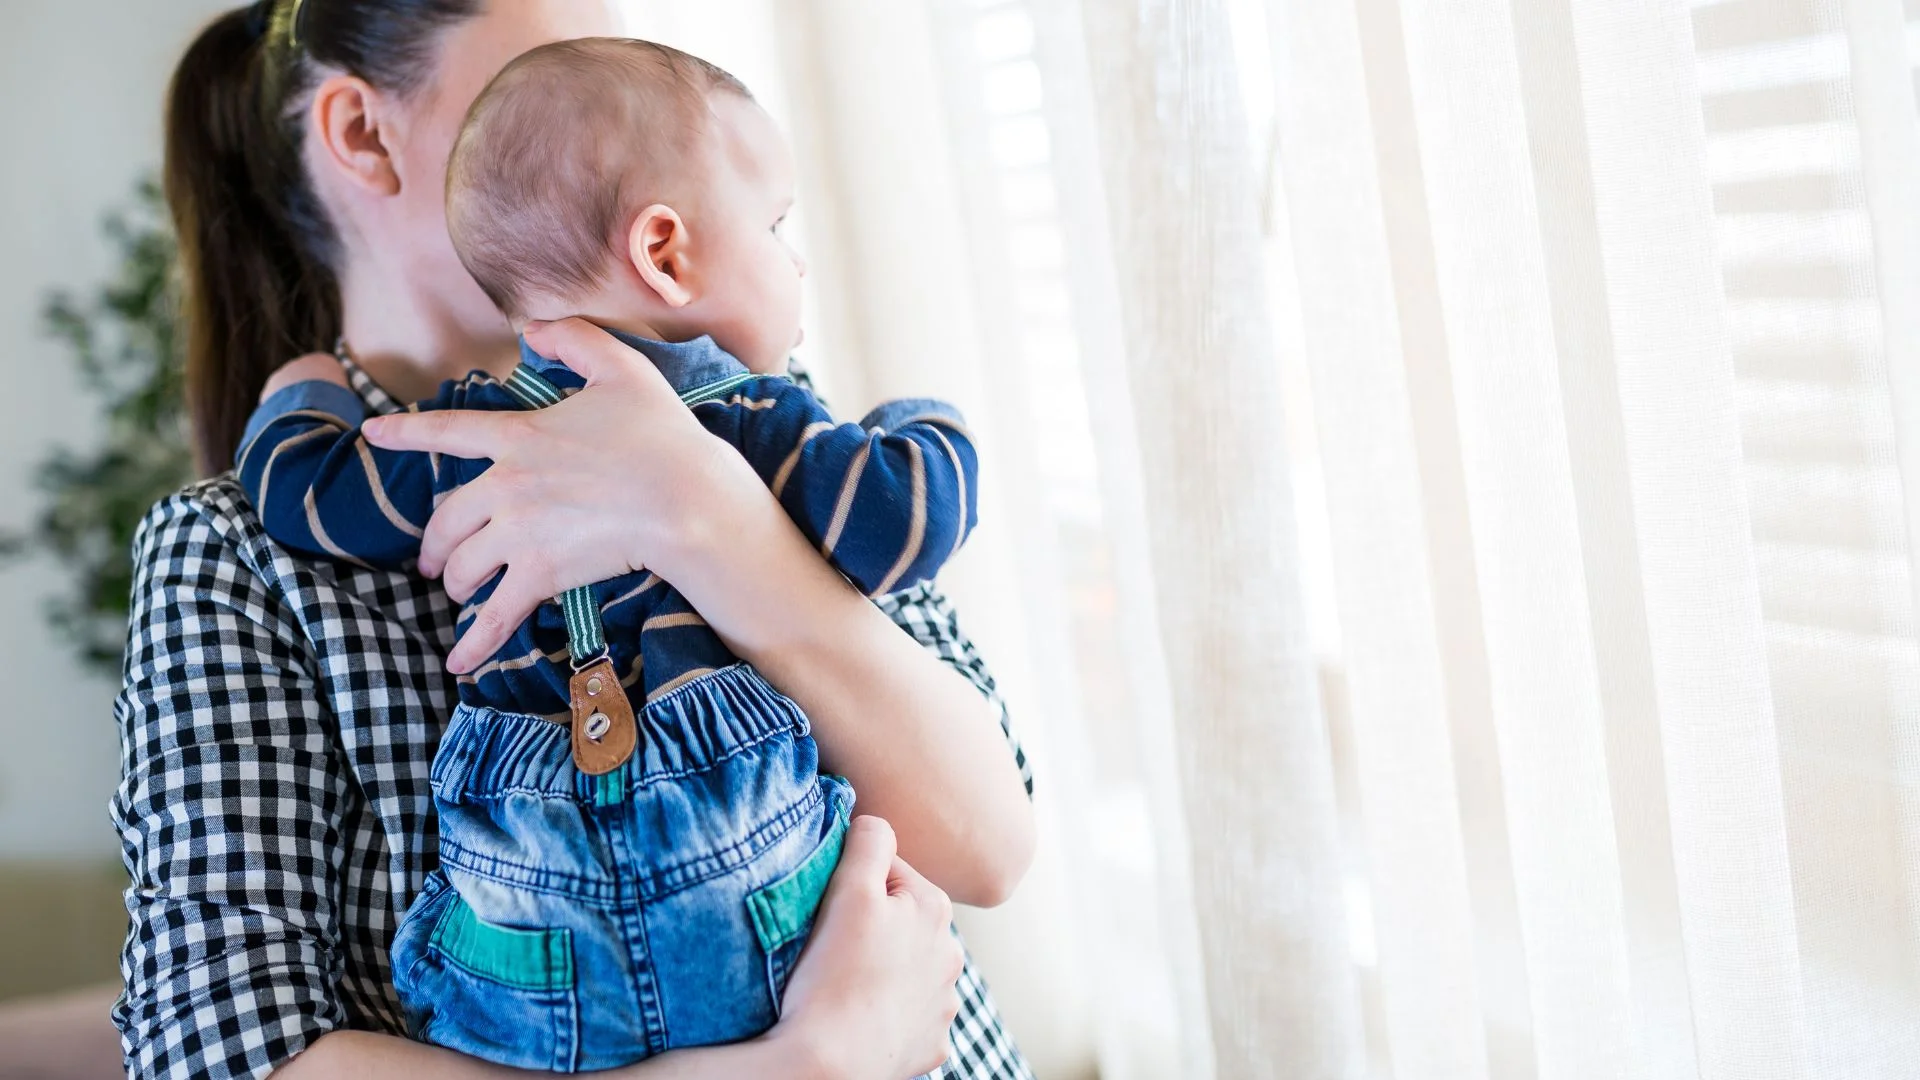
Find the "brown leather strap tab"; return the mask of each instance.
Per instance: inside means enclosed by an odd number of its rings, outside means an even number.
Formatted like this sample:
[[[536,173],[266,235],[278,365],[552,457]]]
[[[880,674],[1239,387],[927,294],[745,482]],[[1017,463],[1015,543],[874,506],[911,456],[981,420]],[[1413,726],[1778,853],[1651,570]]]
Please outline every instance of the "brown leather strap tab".
[[[632,707],[609,659],[603,657],[573,674],[570,684],[573,758],[577,768],[586,775],[601,776],[619,767],[632,756],[637,746],[637,725]]]

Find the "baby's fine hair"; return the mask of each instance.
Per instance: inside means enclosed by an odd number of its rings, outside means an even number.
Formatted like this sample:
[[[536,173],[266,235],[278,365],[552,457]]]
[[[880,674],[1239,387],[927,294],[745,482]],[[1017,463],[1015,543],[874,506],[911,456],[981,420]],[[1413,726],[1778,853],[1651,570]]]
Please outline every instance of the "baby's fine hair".
[[[603,283],[616,251],[624,251],[628,212],[659,198],[670,174],[685,171],[698,183],[701,140],[711,123],[710,98],[723,92],[753,100],[741,81],[713,64],[671,47],[635,39],[587,38],[548,44],[520,56],[495,77],[470,110],[450,156],[447,193],[448,227],[461,262],[502,312],[518,318],[530,296],[577,296]]]

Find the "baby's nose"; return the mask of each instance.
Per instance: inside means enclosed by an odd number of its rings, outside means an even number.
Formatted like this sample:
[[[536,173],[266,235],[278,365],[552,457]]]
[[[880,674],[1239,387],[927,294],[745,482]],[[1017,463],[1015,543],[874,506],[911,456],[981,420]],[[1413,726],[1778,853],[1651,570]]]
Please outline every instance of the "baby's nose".
[[[792,257],[794,265],[799,276],[803,278],[807,275],[808,269],[808,264],[806,259],[797,253],[793,253]]]

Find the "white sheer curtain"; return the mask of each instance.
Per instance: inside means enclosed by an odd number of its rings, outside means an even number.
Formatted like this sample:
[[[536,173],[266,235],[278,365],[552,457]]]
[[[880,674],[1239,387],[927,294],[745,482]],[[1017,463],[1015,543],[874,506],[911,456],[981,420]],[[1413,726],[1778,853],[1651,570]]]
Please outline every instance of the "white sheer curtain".
[[[970,411],[985,447],[984,528],[948,582],[999,669],[1039,772],[1043,859],[1014,908],[968,922],[1019,1035],[1057,1076],[1178,1077],[1904,1080],[1920,1076],[1920,646],[1912,552],[1920,521],[1920,0],[730,0],[700,6],[717,49],[756,29],[802,151],[819,308],[814,353],[848,411],[886,393],[945,393]]]
[[[1102,434],[1117,410],[1095,405],[1103,528],[1148,536],[1149,618],[1175,686],[1197,670],[1232,671],[1216,633],[1265,651],[1278,673],[1170,695],[1175,773],[1144,777],[1147,801],[1184,812],[1185,845],[1158,850],[1163,903],[1200,928],[1169,961],[1201,1003],[1219,1075],[1400,1077],[1906,1077],[1920,1074],[1920,652],[1909,553],[1920,473],[1920,127],[1911,68],[1920,36],[1897,0],[1273,0],[1268,5],[1038,0],[973,6],[983,22],[1023,9],[1036,27],[1062,272],[1084,359],[1088,346],[1107,359],[1080,369],[1089,402],[1132,391],[1131,439]],[[1326,706],[1285,689],[1289,618],[1316,612],[1264,588],[1262,553],[1242,544],[1272,524],[1289,475],[1310,533],[1254,542],[1307,577],[1331,583],[1332,610],[1317,617]],[[1286,889],[1331,890],[1311,797],[1324,764],[1308,734],[1325,716],[1352,926]],[[1350,980],[1297,940],[1352,943],[1367,1065],[1342,1040]],[[1194,583],[1243,580],[1258,626]],[[1225,130],[1244,109],[1257,153],[1244,153]],[[1245,251],[1264,229],[1270,289]],[[1287,822],[1253,829],[1235,813],[1265,817],[1289,800]],[[1102,1042],[1110,1072],[1138,1050]],[[1096,1001],[1127,997],[1130,983],[1102,981]]]

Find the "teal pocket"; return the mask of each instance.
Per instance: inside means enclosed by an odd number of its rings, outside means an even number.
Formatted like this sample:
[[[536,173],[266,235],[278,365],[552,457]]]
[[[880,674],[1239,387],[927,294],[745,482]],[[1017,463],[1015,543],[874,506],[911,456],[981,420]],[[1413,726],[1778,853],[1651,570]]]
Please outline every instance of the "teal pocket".
[[[562,928],[528,930],[505,927],[481,920],[457,894],[432,931],[431,946],[447,959],[474,974],[513,988],[534,991],[561,991],[573,989],[575,976],[570,930]]]
[[[764,951],[771,956],[806,933],[840,858],[848,823],[847,815],[843,808],[837,808],[832,828],[825,840],[794,870],[785,876],[748,894],[746,905],[756,936]]]

